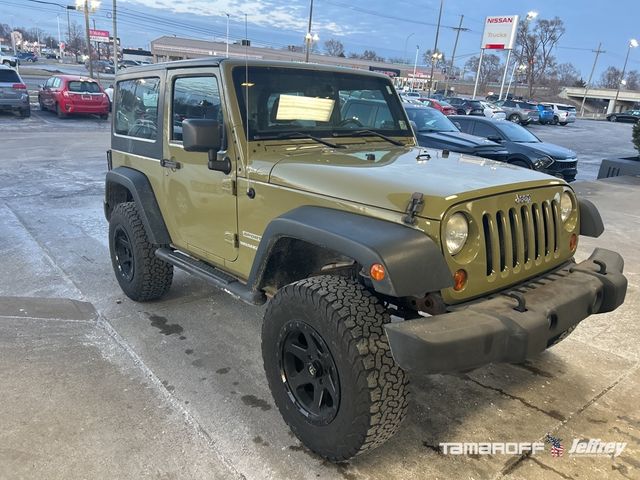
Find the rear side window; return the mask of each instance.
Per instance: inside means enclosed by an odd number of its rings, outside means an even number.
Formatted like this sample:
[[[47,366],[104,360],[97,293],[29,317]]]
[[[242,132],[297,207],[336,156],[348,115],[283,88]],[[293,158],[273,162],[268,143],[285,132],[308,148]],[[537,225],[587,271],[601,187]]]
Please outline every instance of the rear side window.
[[[156,141],[157,137],[159,89],[160,78],[140,78],[138,79],[126,80],[118,82],[116,88],[116,102],[114,128],[116,134]]]
[[[571,112],[572,111],[576,111],[575,107],[569,106],[558,106],[558,109],[562,111],[567,111]]]
[[[97,82],[83,81],[68,81],[68,89],[70,92],[85,93],[100,93],[100,88]]]
[[[180,77],[175,80],[174,85],[172,104],[172,130],[171,139],[175,141],[182,141],[182,122],[187,119],[210,119],[222,122],[222,115],[220,95],[216,78],[211,76],[204,77]]]
[[[486,138],[492,136],[499,136],[498,132],[494,127],[483,122],[476,122],[473,134],[477,136]]]
[[[21,82],[19,77],[17,73],[13,70],[7,70],[3,69],[1,70],[0,71],[0,83],[19,83]]]
[[[464,133],[471,134],[472,132],[473,127],[473,123],[462,119],[456,119],[452,122]]]

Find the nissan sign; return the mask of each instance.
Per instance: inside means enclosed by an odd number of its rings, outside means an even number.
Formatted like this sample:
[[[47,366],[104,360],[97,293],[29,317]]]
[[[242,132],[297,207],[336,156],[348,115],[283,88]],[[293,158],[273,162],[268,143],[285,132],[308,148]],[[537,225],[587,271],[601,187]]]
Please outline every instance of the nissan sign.
[[[496,16],[486,17],[481,47],[483,49],[512,49],[515,40],[518,21],[518,15],[512,16]]]

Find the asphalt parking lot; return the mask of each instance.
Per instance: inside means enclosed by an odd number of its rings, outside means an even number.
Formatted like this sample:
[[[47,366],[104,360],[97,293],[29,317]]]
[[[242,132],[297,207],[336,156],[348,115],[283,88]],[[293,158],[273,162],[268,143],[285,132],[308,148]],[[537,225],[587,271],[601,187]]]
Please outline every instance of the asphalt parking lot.
[[[600,206],[608,231],[599,239],[583,239],[576,257],[581,261],[598,245],[620,251],[625,258],[629,285],[627,301],[617,312],[588,318],[566,341],[525,364],[488,366],[465,374],[413,377],[410,415],[399,435],[372,453],[338,465],[330,464],[306,450],[290,433],[273,404],[263,373],[260,346],[261,309],[249,307],[179,271],[171,290],[164,300],[140,305],[123,296],[111,271],[102,201],[110,123],[93,117],[58,119],[52,113],[35,111],[29,120],[0,114],[0,313],[0,356],[8,360],[0,365],[4,404],[0,421],[0,478],[100,478],[397,479],[450,478],[567,479],[640,478],[640,328],[637,311],[640,306],[640,251],[628,232],[640,232],[640,218],[633,208],[638,199],[639,183],[594,182],[601,158],[632,155],[631,125],[584,121],[565,127],[535,126],[530,129],[542,139],[574,149],[579,157],[577,189]],[[437,445],[447,441],[539,441],[549,433],[562,439],[568,449],[572,440],[593,438],[627,443],[619,457],[521,457],[505,455],[444,455]],[[72,299],[48,303],[43,298]]]

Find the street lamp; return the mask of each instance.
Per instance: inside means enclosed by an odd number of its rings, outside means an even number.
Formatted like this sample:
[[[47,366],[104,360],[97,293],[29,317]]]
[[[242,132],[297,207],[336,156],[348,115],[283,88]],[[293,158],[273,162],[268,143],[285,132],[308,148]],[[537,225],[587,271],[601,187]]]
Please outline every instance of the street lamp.
[[[100,7],[100,0],[76,0],[75,10],[82,10],[84,13],[85,20],[86,40],[89,57],[89,69],[90,77],[93,78],[93,67],[91,51],[90,33],[89,32],[90,29],[89,24],[89,14],[97,11]]]
[[[534,19],[538,16],[538,12],[536,11],[528,11],[527,14],[526,19],[530,21],[530,20]]]
[[[633,38],[629,40],[627,53],[625,59],[624,65],[622,70],[621,79],[617,86],[616,95],[614,100],[613,107],[610,111],[614,112],[616,107],[622,83],[624,79],[625,74],[630,52],[632,48],[637,48],[640,44],[637,39]]]
[[[419,48],[419,45],[416,45],[416,52],[414,64],[413,75],[412,82],[411,91],[415,90],[415,80],[417,72],[417,64],[420,46]]]
[[[311,46],[312,41],[318,41],[319,39],[318,35],[311,33],[312,22],[313,10],[313,0],[310,0],[310,6],[308,22],[308,29],[305,38],[306,49],[305,56],[305,62],[308,63],[310,54]]]
[[[407,58],[407,48],[408,40],[416,33],[410,33],[406,38],[405,40],[403,54],[403,63],[406,62],[408,63]]]

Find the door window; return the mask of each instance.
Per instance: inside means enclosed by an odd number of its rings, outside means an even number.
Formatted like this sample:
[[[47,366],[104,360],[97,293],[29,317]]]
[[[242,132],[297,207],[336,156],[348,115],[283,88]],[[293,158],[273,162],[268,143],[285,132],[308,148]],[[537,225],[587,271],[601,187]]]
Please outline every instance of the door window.
[[[180,77],[175,80],[172,97],[172,107],[171,140],[177,142],[182,142],[182,124],[185,119],[208,119],[217,120],[222,124],[222,112],[220,94],[216,78],[212,76],[203,76],[201,77],[192,76],[188,77]]]
[[[476,122],[474,129],[474,135],[482,137],[487,138],[491,136],[500,136],[497,131],[494,127],[483,122]]]
[[[117,82],[117,104],[115,110],[115,133],[127,136],[150,140],[157,140],[158,96],[160,82],[159,78],[140,78]]]

